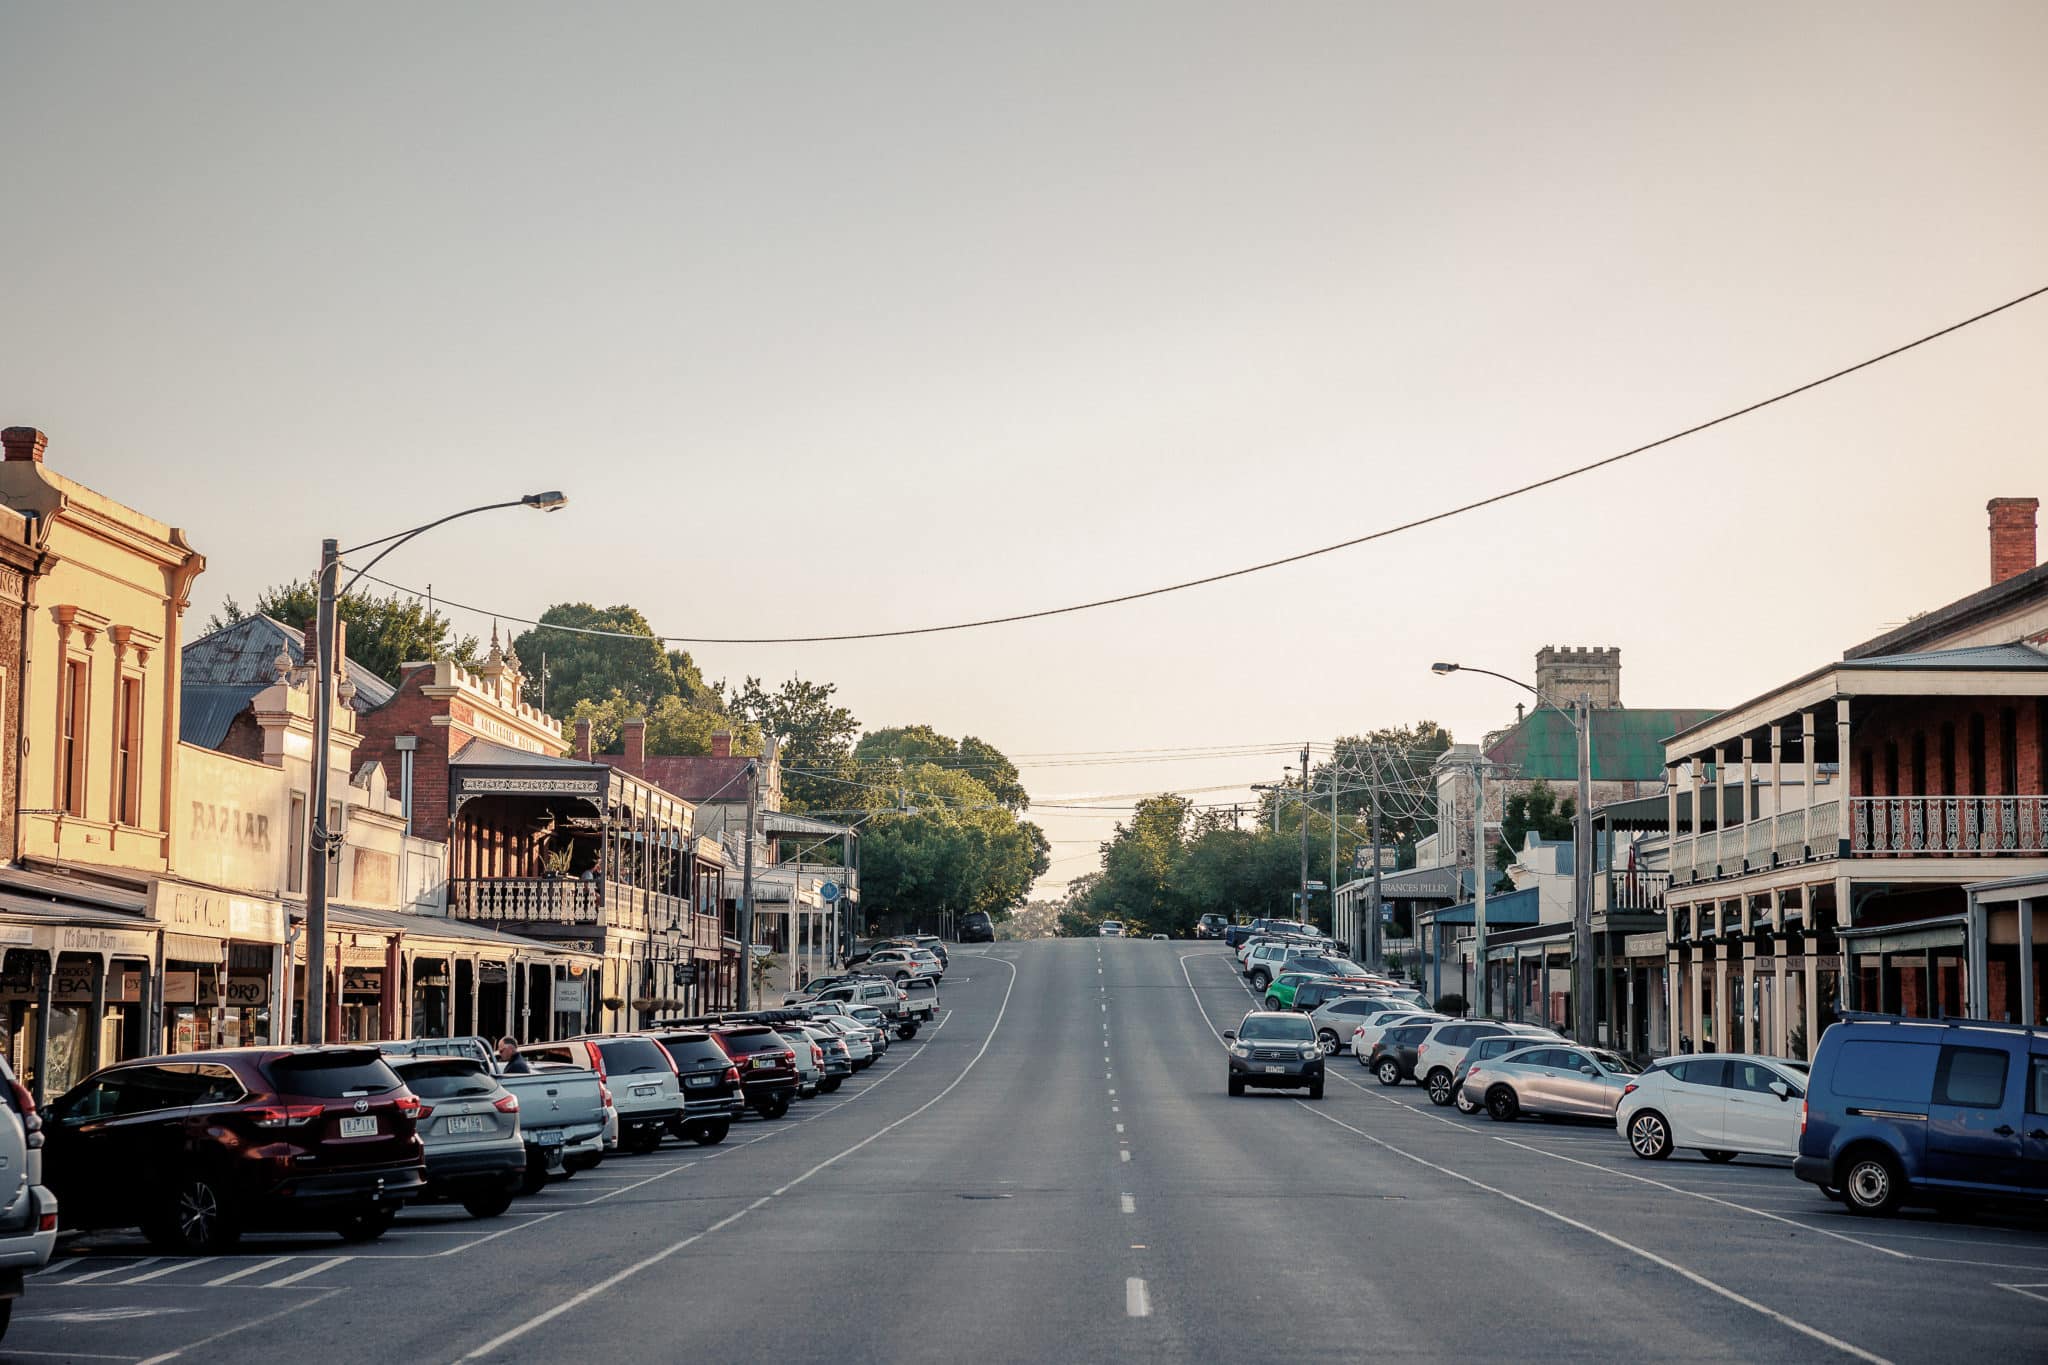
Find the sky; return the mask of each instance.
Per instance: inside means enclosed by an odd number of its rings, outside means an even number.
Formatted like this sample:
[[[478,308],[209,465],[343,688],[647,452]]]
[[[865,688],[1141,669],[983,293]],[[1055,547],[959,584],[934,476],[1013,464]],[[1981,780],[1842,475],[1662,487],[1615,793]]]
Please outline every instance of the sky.
[[[1862,359],[2048,283],[2048,8],[2038,4],[1137,4],[42,6],[0,3],[0,153],[9,194],[0,222],[0,422],[44,428],[53,468],[184,529],[208,558],[191,619],[313,569],[322,536],[364,542],[473,503],[560,487],[573,501],[556,515],[504,512],[446,527],[387,560],[379,574],[479,608],[464,630],[568,600],[635,604],[666,635],[775,637],[946,624],[1144,589],[1361,535],[1621,451]],[[1443,657],[1526,676],[1544,644],[1620,646],[1627,703],[1725,707],[1839,655],[1844,647],[1988,582],[1985,500],[2048,493],[2048,298],[1811,394],[1589,476],[1341,554],[1133,605],[984,630],[816,646],[689,645],[710,678],[827,679],[868,726],[922,722],[1023,755],[1100,754],[1123,761],[1024,767],[1033,794],[1066,802],[1275,779],[1299,742],[1433,718],[1467,741],[1512,719],[1515,688],[1428,669]],[[1056,861],[1044,889],[1091,870],[1116,812],[1042,811]],[[1253,753],[1135,763],[1130,750],[1252,749]]]

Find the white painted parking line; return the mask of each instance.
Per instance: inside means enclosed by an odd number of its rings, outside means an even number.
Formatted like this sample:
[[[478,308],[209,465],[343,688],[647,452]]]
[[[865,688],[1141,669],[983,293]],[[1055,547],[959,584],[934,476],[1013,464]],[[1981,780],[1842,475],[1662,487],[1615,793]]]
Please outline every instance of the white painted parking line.
[[[1122,1193],[1120,1197],[1121,1212],[1125,1214],[1135,1214],[1135,1201],[1134,1196],[1128,1193]]]
[[[2048,1302],[2048,1284],[2039,1283],[2029,1284],[1999,1283],[1995,1286],[2047,1304]]]
[[[356,1258],[345,1255],[327,1259],[268,1283],[265,1287],[274,1289],[286,1287],[303,1281],[330,1269],[346,1264]]]
[[[198,1351],[226,1337],[255,1328],[319,1305],[343,1291],[337,1287],[310,1296],[279,1310],[222,1330],[199,1340],[140,1361],[136,1365],[161,1365],[193,1351]]]
[[[161,1257],[148,1257],[132,1262],[109,1266],[77,1276],[61,1282],[62,1286],[68,1287],[86,1283],[126,1270],[139,1269],[144,1266],[151,1265],[162,1259]]]
[[[188,1261],[175,1261],[158,1269],[136,1276],[112,1282],[122,1286],[141,1284],[172,1274],[182,1269],[207,1264],[217,1258],[211,1257],[201,1257]]]
[[[1126,1315],[1133,1318],[1142,1318],[1150,1316],[1151,1310],[1147,1285],[1143,1278],[1131,1277],[1126,1280]]]
[[[249,1265],[206,1282],[206,1287],[219,1287],[273,1268],[295,1259],[290,1256],[278,1256]]]
[[[1119,1134],[1125,1133],[1125,1125],[1121,1123],[1115,1124],[1115,1131]]]

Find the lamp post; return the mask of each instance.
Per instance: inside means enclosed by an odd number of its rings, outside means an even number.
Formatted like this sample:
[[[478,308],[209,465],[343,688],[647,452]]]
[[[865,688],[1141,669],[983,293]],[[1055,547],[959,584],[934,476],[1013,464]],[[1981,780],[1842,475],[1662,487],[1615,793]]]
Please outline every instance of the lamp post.
[[[1436,662],[1431,670],[1439,676],[1461,671],[1480,673],[1511,683],[1535,695],[1539,703],[1562,715],[1574,727],[1576,742],[1576,807],[1574,823],[1574,848],[1573,991],[1575,999],[1573,1036],[1581,1045],[1597,1044],[1592,955],[1592,841],[1590,799],[1590,704],[1583,694],[1573,701],[1571,712],[1564,711],[1532,685],[1510,675],[1451,662]],[[1475,858],[1475,876],[1483,876],[1483,858]]]
[[[550,513],[567,504],[567,496],[555,490],[455,512],[413,529],[341,551],[335,539],[323,539],[317,586],[316,633],[317,669],[311,834],[306,848],[307,944],[306,1041],[316,1045],[327,1042],[325,959],[327,907],[326,863],[338,854],[327,819],[337,655],[337,601],[385,556],[417,537],[452,520],[492,510],[524,506]],[[346,586],[336,588],[343,556],[382,546],[378,553],[352,575]]]

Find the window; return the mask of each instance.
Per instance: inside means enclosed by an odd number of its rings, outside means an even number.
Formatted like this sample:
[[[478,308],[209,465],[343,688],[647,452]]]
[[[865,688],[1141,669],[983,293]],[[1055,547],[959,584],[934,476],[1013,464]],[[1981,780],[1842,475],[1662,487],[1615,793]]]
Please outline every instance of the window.
[[[2027,1109],[2030,1114],[2048,1115],[2048,1057],[2034,1056],[2031,1060],[2030,1087]]]
[[[1576,1071],[1593,1065],[1590,1058],[1580,1052],[1558,1049],[1554,1049],[1552,1053],[1558,1060],[1552,1064],[1564,1070]]]
[[[59,766],[60,806],[66,814],[81,815],[85,813],[85,769],[89,707],[89,664],[82,660],[69,660],[65,663],[61,701]]]
[[[1838,1096],[1924,1105],[1929,1101],[1940,1048],[1932,1044],[1859,1040],[1846,1042],[1835,1065],[1831,1085]]]
[[[291,793],[289,804],[287,868],[287,890],[292,893],[303,893],[307,834],[306,822],[307,798],[305,793],[296,791]]]
[[[2000,794],[2009,795],[2018,793],[2018,718],[2015,708],[2007,707],[2001,709],[2000,719],[2001,733],[2001,780]]]
[[[1968,754],[1971,784],[1966,795],[1987,795],[1986,744],[1984,717],[1980,714],[1974,714],[1969,718],[1968,731]]]
[[[1770,1093],[1770,1087],[1775,1082],[1783,1083],[1783,1078],[1769,1068],[1754,1062],[1735,1062],[1730,1064],[1732,1075],[1729,1087],[1736,1090],[1757,1093]]]
[[[1674,1064],[1670,1069],[1677,1080],[1690,1085],[1717,1087],[1726,1085],[1728,1063],[1723,1060],[1694,1060]]]
[[[1954,1047],[1942,1048],[1942,1055],[1935,1079],[1934,1098],[1935,1103],[1964,1107],[1996,1108],[2002,1105],[2009,1059],[2003,1050]]]
[[[116,711],[114,823],[133,826],[140,824],[141,768],[141,749],[143,724],[141,679],[123,676],[120,680]]]

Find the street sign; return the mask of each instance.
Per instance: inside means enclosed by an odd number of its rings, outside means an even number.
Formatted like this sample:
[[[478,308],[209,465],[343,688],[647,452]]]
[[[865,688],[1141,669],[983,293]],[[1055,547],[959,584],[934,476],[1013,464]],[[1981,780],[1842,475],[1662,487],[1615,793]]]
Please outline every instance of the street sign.
[[[1306,884],[1308,890],[1313,891],[1321,891],[1326,889],[1326,885],[1323,881],[1317,880],[1310,880]]]
[[[841,892],[840,888],[836,882],[826,881],[820,888],[820,896],[828,905],[835,903],[840,898]]]

